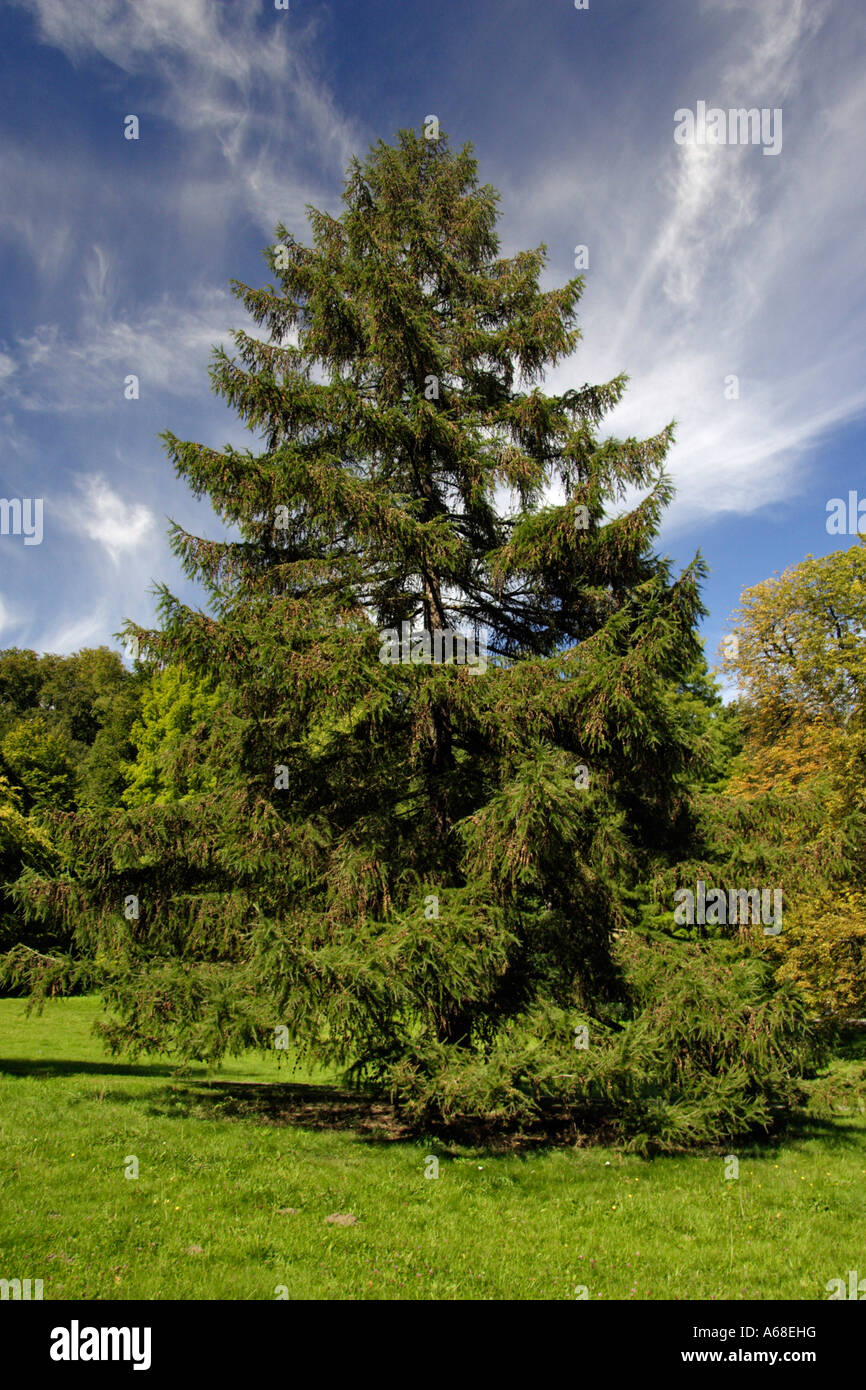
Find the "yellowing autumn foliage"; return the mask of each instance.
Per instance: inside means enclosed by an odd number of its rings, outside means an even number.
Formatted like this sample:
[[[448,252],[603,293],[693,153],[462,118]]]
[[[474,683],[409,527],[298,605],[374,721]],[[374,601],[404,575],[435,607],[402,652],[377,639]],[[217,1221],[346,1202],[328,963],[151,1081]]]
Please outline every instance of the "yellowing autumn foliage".
[[[783,961],[776,978],[794,982],[802,989],[809,1003],[818,1015],[842,1020],[866,1016],[866,895],[852,888],[815,896],[807,903],[797,906],[787,919],[783,942],[781,936],[778,941]]]
[[[802,563],[744,592],[734,631],[737,640],[722,667],[739,682],[746,738],[742,753],[734,761],[725,794],[747,806],[781,804],[804,813],[774,818],[766,824],[766,842],[774,844],[778,862],[788,866],[785,876],[785,927],[782,934],[762,948],[779,960],[778,978],[799,984],[816,1014],[838,1020],[866,1014],[866,759],[864,696],[866,689],[866,544],[862,541],[821,558],[807,557]],[[812,858],[825,859],[835,845],[849,847],[839,854],[831,883],[807,869]],[[819,823],[804,841],[809,805],[819,808]]]

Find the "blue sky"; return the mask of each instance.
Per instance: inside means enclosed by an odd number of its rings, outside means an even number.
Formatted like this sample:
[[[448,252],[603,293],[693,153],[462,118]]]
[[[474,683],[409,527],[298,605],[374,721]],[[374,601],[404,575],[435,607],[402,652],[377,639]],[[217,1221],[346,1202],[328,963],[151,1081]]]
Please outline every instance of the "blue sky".
[[[803,558],[855,542],[826,532],[827,501],[854,490],[866,499],[866,216],[866,7],[858,0],[595,0],[583,11],[568,0],[291,0],[288,12],[251,0],[6,0],[0,56],[0,426],[0,497],[45,499],[42,545],[0,535],[0,644],[66,652],[108,642],[125,617],[150,623],[154,579],[195,600],[166,545],[167,516],[199,534],[220,534],[214,514],[178,483],[156,437],[163,429],[217,446],[251,442],[235,418],[209,391],[210,350],[246,319],[227,282],[265,283],[271,277],[260,255],[278,219],[306,240],[305,203],[337,212],[348,157],[435,113],[453,146],[472,141],[484,181],[500,189],[502,253],[546,242],[550,287],[573,275],[575,246],[589,248],[579,350],[546,379],[552,391],[628,372],[630,389],[604,432],[649,435],[676,418],[678,440],[668,459],[678,494],[664,524],[659,547],[682,565],[700,548],[711,567],[704,632],[712,658],[742,589]],[[782,109],[782,149],[768,157],[760,145],[675,143],[675,111],[708,107]],[[140,139],[124,140],[124,116],[139,116]],[[140,399],[123,399],[129,374],[140,377]]]

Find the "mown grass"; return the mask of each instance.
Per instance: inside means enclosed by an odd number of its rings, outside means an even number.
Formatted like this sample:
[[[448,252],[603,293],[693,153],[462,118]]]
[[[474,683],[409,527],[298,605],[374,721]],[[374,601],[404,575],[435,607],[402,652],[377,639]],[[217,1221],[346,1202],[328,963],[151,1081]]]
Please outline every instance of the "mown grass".
[[[181,1076],[162,1059],[129,1066],[107,1059],[90,1029],[100,1010],[96,998],[51,1002],[41,1016],[26,1014],[22,1000],[0,1000],[0,1278],[43,1278],[45,1299],[273,1299],[282,1285],[291,1299],[572,1299],[581,1285],[592,1299],[825,1299],[827,1281],[857,1268],[866,1277],[866,1069],[856,1047],[813,1084],[813,1104],[794,1129],[773,1143],[738,1145],[739,1178],[726,1181],[723,1153],[645,1160],[602,1147],[498,1153],[393,1138],[377,1110],[348,1104],[321,1077],[278,1071],[275,1056],[241,1058],[210,1074],[200,1067]],[[431,1153],[439,1158],[439,1178],[425,1178]],[[139,1178],[125,1178],[130,1156],[138,1158]],[[355,1216],[355,1224],[328,1224],[333,1214]]]

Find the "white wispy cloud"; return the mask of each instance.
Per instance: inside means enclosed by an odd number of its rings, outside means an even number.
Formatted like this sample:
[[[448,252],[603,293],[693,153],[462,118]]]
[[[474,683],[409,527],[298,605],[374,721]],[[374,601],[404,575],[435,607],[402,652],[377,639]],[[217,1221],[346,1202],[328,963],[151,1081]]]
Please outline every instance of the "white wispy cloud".
[[[107,631],[111,624],[111,614],[108,606],[105,602],[101,602],[86,615],[62,621],[57,626],[46,628],[38,638],[36,644],[36,650],[64,655],[69,655],[85,647],[105,644],[107,640]]]
[[[5,192],[0,204],[0,236],[11,242],[19,253],[27,256],[36,266],[40,279],[50,284],[55,282],[67,265],[74,248],[73,207],[68,205],[65,214],[58,210],[58,199],[65,186],[69,187],[74,174],[68,165],[64,168],[59,159],[35,151],[23,142],[6,137],[0,147],[0,182]],[[77,202],[74,192],[69,199],[70,204]]]
[[[37,153],[13,137],[0,152],[0,177],[7,195],[0,213],[0,231],[35,263],[42,295],[34,294],[34,318],[0,358],[0,401],[22,412],[87,414],[109,410],[121,397],[126,376],[139,376],[142,399],[162,390],[176,396],[207,391],[206,370],[213,344],[228,341],[231,328],[253,326],[223,280],[215,287],[205,271],[185,274],[203,247],[211,268],[227,263],[229,238],[252,219],[267,242],[278,219],[305,234],[305,205],[335,202],[346,161],[363,141],[317,72],[316,20],[251,7],[191,0],[15,0],[33,15],[40,40],[58,49],[82,69],[99,57],[126,73],[147,77],[148,107],[140,112],[143,142],[148,139],[148,117],[157,116],[187,134],[182,162],[168,162],[156,183],[131,160],[123,174],[124,202],[138,214],[117,238],[117,196],[97,148],[44,142]],[[136,238],[147,237],[152,220],[173,231],[165,277],[144,281],[137,267]],[[100,239],[82,244],[94,207],[101,209]],[[47,290],[62,282],[62,299]]]
[[[107,263],[103,253],[96,269],[84,274],[88,285],[76,323],[62,329],[57,323],[42,324],[10,345],[11,370],[4,372],[0,362],[0,397],[26,411],[86,413],[110,409],[123,399],[125,377],[138,375],[141,395],[157,390],[176,395],[201,391],[207,384],[207,367],[213,346],[222,342],[230,347],[230,330],[248,323],[244,309],[226,288],[193,287],[181,300],[167,296],[128,315],[111,312],[106,291]]]
[[[140,503],[125,503],[101,475],[85,475],[78,480],[80,498],[68,500],[63,509],[74,528],[102,547],[116,564],[125,553],[135,551],[152,542],[155,532],[155,517],[148,507]]]
[[[623,403],[605,422],[611,433],[650,435],[675,417],[679,429],[668,461],[679,493],[666,522],[671,531],[726,514],[745,514],[796,495],[811,460],[830,430],[866,412],[866,303],[857,291],[866,261],[862,182],[852,174],[862,163],[862,132],[866,118],[866,71],[841,50],[838,30],[826,26],[832,7],[823,0],[771,0],[757,7],[748,0],[706,0],[704,16],[730,21],[712,29],[719,46],[700,52],[678,87],[719,107],[782,107],[784,115],[782,151],[770,160],[757,147],[674,145],[674,97],[666,130],[650,124],[634,147],[623,150],[620,125],[609,118],[587,132],[576,166],[550,161],[504,202],[504,211],[519,192],[521,212],[508,218],[517,243],[541,225],[547,242],[566,246],[580,240],[590,245],[590,263],[581,317],[584,339],[573,360],[559,365],[547,378],[554,389],[627,371],[631,381]],[[575,228],[575,189],[592,188],[589,215]],[[853,50],[866,29],[862,14],[848,36]],[[726,378],[739,379],[739,399],[726,399]],[[562,252],[550,280],[561,280]]]
[[[326,182],[316,183],[305,169],[342,171],[361,141],[357,124],[343,113],[317,68],[316,21],[264,7],[214,3],[209,0],[37,0],[15,0],[35,15],[41,40],[58,48],[77,64],[99,55],[129,74],[146,73],[154,88],[147,111],[198,137],[191,145],[187,178],[210,185],[209,212],[226,199],[255,218],[268,234],[285,211],[286,186],[300,182],[304,196],[323,192]],[[292,151],[286,152],[284,131],[293,130]]]

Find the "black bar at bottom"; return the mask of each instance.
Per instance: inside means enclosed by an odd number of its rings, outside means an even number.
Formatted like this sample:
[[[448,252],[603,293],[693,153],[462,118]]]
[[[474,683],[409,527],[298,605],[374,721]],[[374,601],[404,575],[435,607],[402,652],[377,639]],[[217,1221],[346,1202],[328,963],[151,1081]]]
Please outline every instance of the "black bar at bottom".
[[[762,1367],[774,1379],[779,1371],[812,1371],[824,1381],[854,1364],[863,1353],[864,1312],[842,1302],[595,1302],[577,1299],[568,1303],[419,1302],[251,1303],[110,1301],[84,1303],[7,1301],[0,1304],[5,1363],[21,1375],[33,1370],[52,1382],[100,1375],[143,1377],[190,1372],[229,1376],[282,1376],[287,1384],[307,1379],[315,1366],[330,1379],[341,1364],[356,1377],[362,1372],[405,1380],[407,1373],[434,1387],[458,1369],[462,1381],[477,1367],[487,1383],[502,1357],[511,1380],[526,1379],[528,1357],[533,1379],[546,1377],[563,1358],[577,1376],[666,1375],[678,1368],[684,1379],[696,1380],[712,1367],[729,1371]]]

